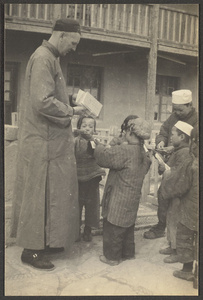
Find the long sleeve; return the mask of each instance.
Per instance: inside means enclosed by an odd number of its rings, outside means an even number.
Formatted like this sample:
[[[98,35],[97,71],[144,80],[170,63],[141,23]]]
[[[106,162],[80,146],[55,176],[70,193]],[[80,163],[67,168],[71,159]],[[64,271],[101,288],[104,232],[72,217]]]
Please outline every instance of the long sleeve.
[[[162,183],[160,189],[161,187],[161,192],[163,197],[166,199],[170,199],[178,197],[179,198],[183,196],[190,188],[192,183],[191,166],[192,163],[191,159],[186,159],[185,161],[178,166],[171,169],[171,173],[167,177],[167,175],[163,177]]]
[[[34,58],[33,62],[30,77],[31,75],[30,82],[30,94],[32,105],[35,111],[47,118],[52,122],[56,123],[64,127],[69,126],[71,118],[73,114],[73,110],[71,106],[68,105],[68,98],[66,103],[66,99],[64,99],[64,102],[58,100],[55,96],[56,87],[54,65],[50,61],[50,60],[43,57]],[[64,78],[59,78],[62,80]]]
[[[156,145],[157,145],[162,141],[163,141],[165,146],[167,146],[168,142],[168,138],[170,134],[171,126],[171,124],[172,114],[162,125],[160,129],[160,131],[158,135],[156,137]]]
[[[95,150],[94,153],[94,154],[97,164],[101,166],[101,167],[108,168],[116,170],[120,170],[125,167],[124,166],[126,161],[127,160],[126,155],[123,155],[125,150],[121,145],[116,145],[110,148],[106,148],[106,147],[102,145],[98,145]]]

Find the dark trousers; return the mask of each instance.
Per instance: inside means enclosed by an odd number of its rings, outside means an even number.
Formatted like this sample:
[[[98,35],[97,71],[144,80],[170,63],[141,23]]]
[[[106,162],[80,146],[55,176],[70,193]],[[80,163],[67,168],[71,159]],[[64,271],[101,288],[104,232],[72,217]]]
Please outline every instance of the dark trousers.
[[[176,243],[176,249],[180,263],[187,263],[191,262],[196,258],[195,247],[195,236],[197,236],[196,232],[192,230],[191,230],[182,224],[180,223],[179,222],[177,226]]]
[[[110,260],[119,260],[122,258],[126,258],[128,259],[134,257],[135,253],[134,232],[134,225],[131,226],[127,228],[121,227],[114,225],[107,221],[107,219],[103,219],[103,253],[106,258]]]
[[[79,182],[79,199],[80,215],[80,219],[81,221],[83,207],[85,207],[85,226],[92,227],[97,227],[99,226],[100,212],[100,203],[99,186],[99,182],[101,179],[101,177],[97,177],[85,182]]]
[[[158,195],[158,209],[157,213],[160,229],[161,229],[165,230],[166,224],[166,220],[167,212],[169,204],[169,200],[167,198],[167,200],[162,197],[161,191],[159,188],[158,192],[157,197]]]

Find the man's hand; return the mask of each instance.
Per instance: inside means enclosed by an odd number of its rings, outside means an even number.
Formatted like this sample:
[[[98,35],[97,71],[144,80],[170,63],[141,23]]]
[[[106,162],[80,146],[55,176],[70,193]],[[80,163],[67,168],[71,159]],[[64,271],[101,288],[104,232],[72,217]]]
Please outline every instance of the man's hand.
[[[87,110],[84,106],[80,105],[76,105],[78,106],[74,106],[74,115],[88,115],[88,111]]]
[[[162,141],[157,145],[157,149],[163,149],[164,147],[164,142]]]

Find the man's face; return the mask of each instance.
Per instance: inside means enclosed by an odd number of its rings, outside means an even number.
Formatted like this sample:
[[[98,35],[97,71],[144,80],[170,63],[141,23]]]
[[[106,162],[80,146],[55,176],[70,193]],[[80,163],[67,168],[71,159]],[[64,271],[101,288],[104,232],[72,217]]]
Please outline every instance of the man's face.
[[[176,127],[174,127],[172,128],[171,139],[172,144],[174,147],[178,147],[180,144],[182,139],[182,135],[178,135],[178,133],[176,129]]]
[[[190,105],[187,106],[183,104],[173,104],[173,110],[180,120],[185,118],[192,109],[192,106]]]
[[[80,34],[76,32],[69,32],[71,33],[64,32],[60,38],[59,41],[58,45],[58,49],[60,56],[64,56],[71,51],[75,51],[78,44],[80,40]]]

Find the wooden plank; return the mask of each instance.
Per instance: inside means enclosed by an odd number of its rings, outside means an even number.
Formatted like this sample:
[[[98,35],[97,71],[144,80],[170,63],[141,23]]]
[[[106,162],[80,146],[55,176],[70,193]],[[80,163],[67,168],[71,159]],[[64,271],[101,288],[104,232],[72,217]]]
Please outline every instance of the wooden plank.
[[[173,25],[172,30],[173,28],[172,40],[175,41],[176,39],[176,20],[177,14],[175,11],[173,14]]]
[[[126,25],[125,27],[126,23],[125,25],[126,21],[126,4],[123,4],[123,8],[122,13],[123,14],[122,17],[122,31],[125,32],[126,30],[125,29]]]
[[[27,4],[27,18],[30,18],[31,6],[31,4]]]
[[[139,30],[140,25],[141,11],[141,6],[142,5],[138,4],[138,13],[136,27],[136,32],[139,36],[140,32],[140,28]]]
[[[95,13],[95,4],[91,4],[91,22],[90,26],[93,27],[95,27],[95,21],[94,17]]]
[[[111,6],[109,3],[107,6],[107,15],[106,24],[105,28],[109,30],[110,26],[110,12]]]
[[[103,21],[102,23],[103,13],[103,6],[104,5],[100,4],[99,17],[99,28],[102,28],[102,25]]]
[[[36,27],[36,24],[30,24],[23,22],[25,23],[21,24],[5,23],[5,29],[14,30],[14,31],[17,30],[29,32],[35,32],[42,33],[51,34],[52,30],[51,24],[49,22],[46,27],[45,24],[39,24],[39,22],[38,22]]]
[[[197,45],[199,44],[199,29],[198,18],[195,18],[195,31],[194,36],[195,34],[194,44]]]
[[[62,13],[62,4],[53,4],[53,17],[55,20],[60,18]]]
[[[194,17],[191,17],[191,21],[190,32],[189,43],[192,44],[193,44],[195,31],[194,22]]]
[[[133,27],[133,18],[134,4],[131,4],[130,10],[130,14],[129,27],[129,32],[132,33],[133,29],[132,31]]]
[[[145,7],[145,19],[144,26],[144,30],[143,34],[146,36],[148,36],[148,31],[149,17],[149,7],[147,4]]]
[[[13,14],[13,4],[8,4],[9,8],[9,16],[12,16]]]
[[[78,4],[75,4],[74,7],[75,8],[74,15],[74,19],[77,19],[77,16]]]
[[[69,4],[66,4],[66,17],[70,16],[69,15]]]
[[[82,21],[82,25],[85,26],[85,22],[86,12],[86,4],[83,4],[82,6],[83,12]]]
[[[165,14],[164,10],[160,10],[160,15],[161,13],[160,20],[160,31],[159,38],[162,39],[163,39],[163,35],[164,23],[164,12]]]
[[[185,29],[184,36],[183,42],[186,43],[187,43],[188,28],[188,15],[185,15],[185,26],[184,31]]]
[[[168,41],[169,39],[169,34],[171,26],[170,21],[170,11],[167,11],[167,24],[166,37],[165,37]]]
[[[114,23],[114,27],[113,27],[116,32],[117,28],[119,28],[118,23],[119,22],[118,17],[118,4],[116,4],[115,7],[115,14]]]
[[[178,42],[181,42],[181,38],[182,24],[182,19],[183,15],[181,12],[179,15],[179,22],[178,20],[179,25],[179,29]]]
[[[48,18],[48,5],[50,4],[44,4],[44,19],[47,20]]]
[[[163,43],[159,41],[158,50],[160,51],[173,53],[175,54],[186,55],[194,57],[198,57],[198,49],[196,46],[196,49],[182,48],[177,48],[177,45],[172,45],[174,44],[166,45],[163,41]]]
[[[159,6],[160,5],[157,4],[153,5],[151,19],[152,20],[151,27],[150,38],[151,36],[151,45],[149,53],[148,65],[147,86],[147,90],[145,106],[145,119],[149,121],[149,122],[153,124],[154,118],[154,109],[155,97],[156,79],[157,59],[157,49],[158,32],[159,24]]]
[[[22,17],[22,4],[18,4],[18,16],[21,17]]]
[[[36,4],[36,19],[39,19],[39,5],[41,4]]]

